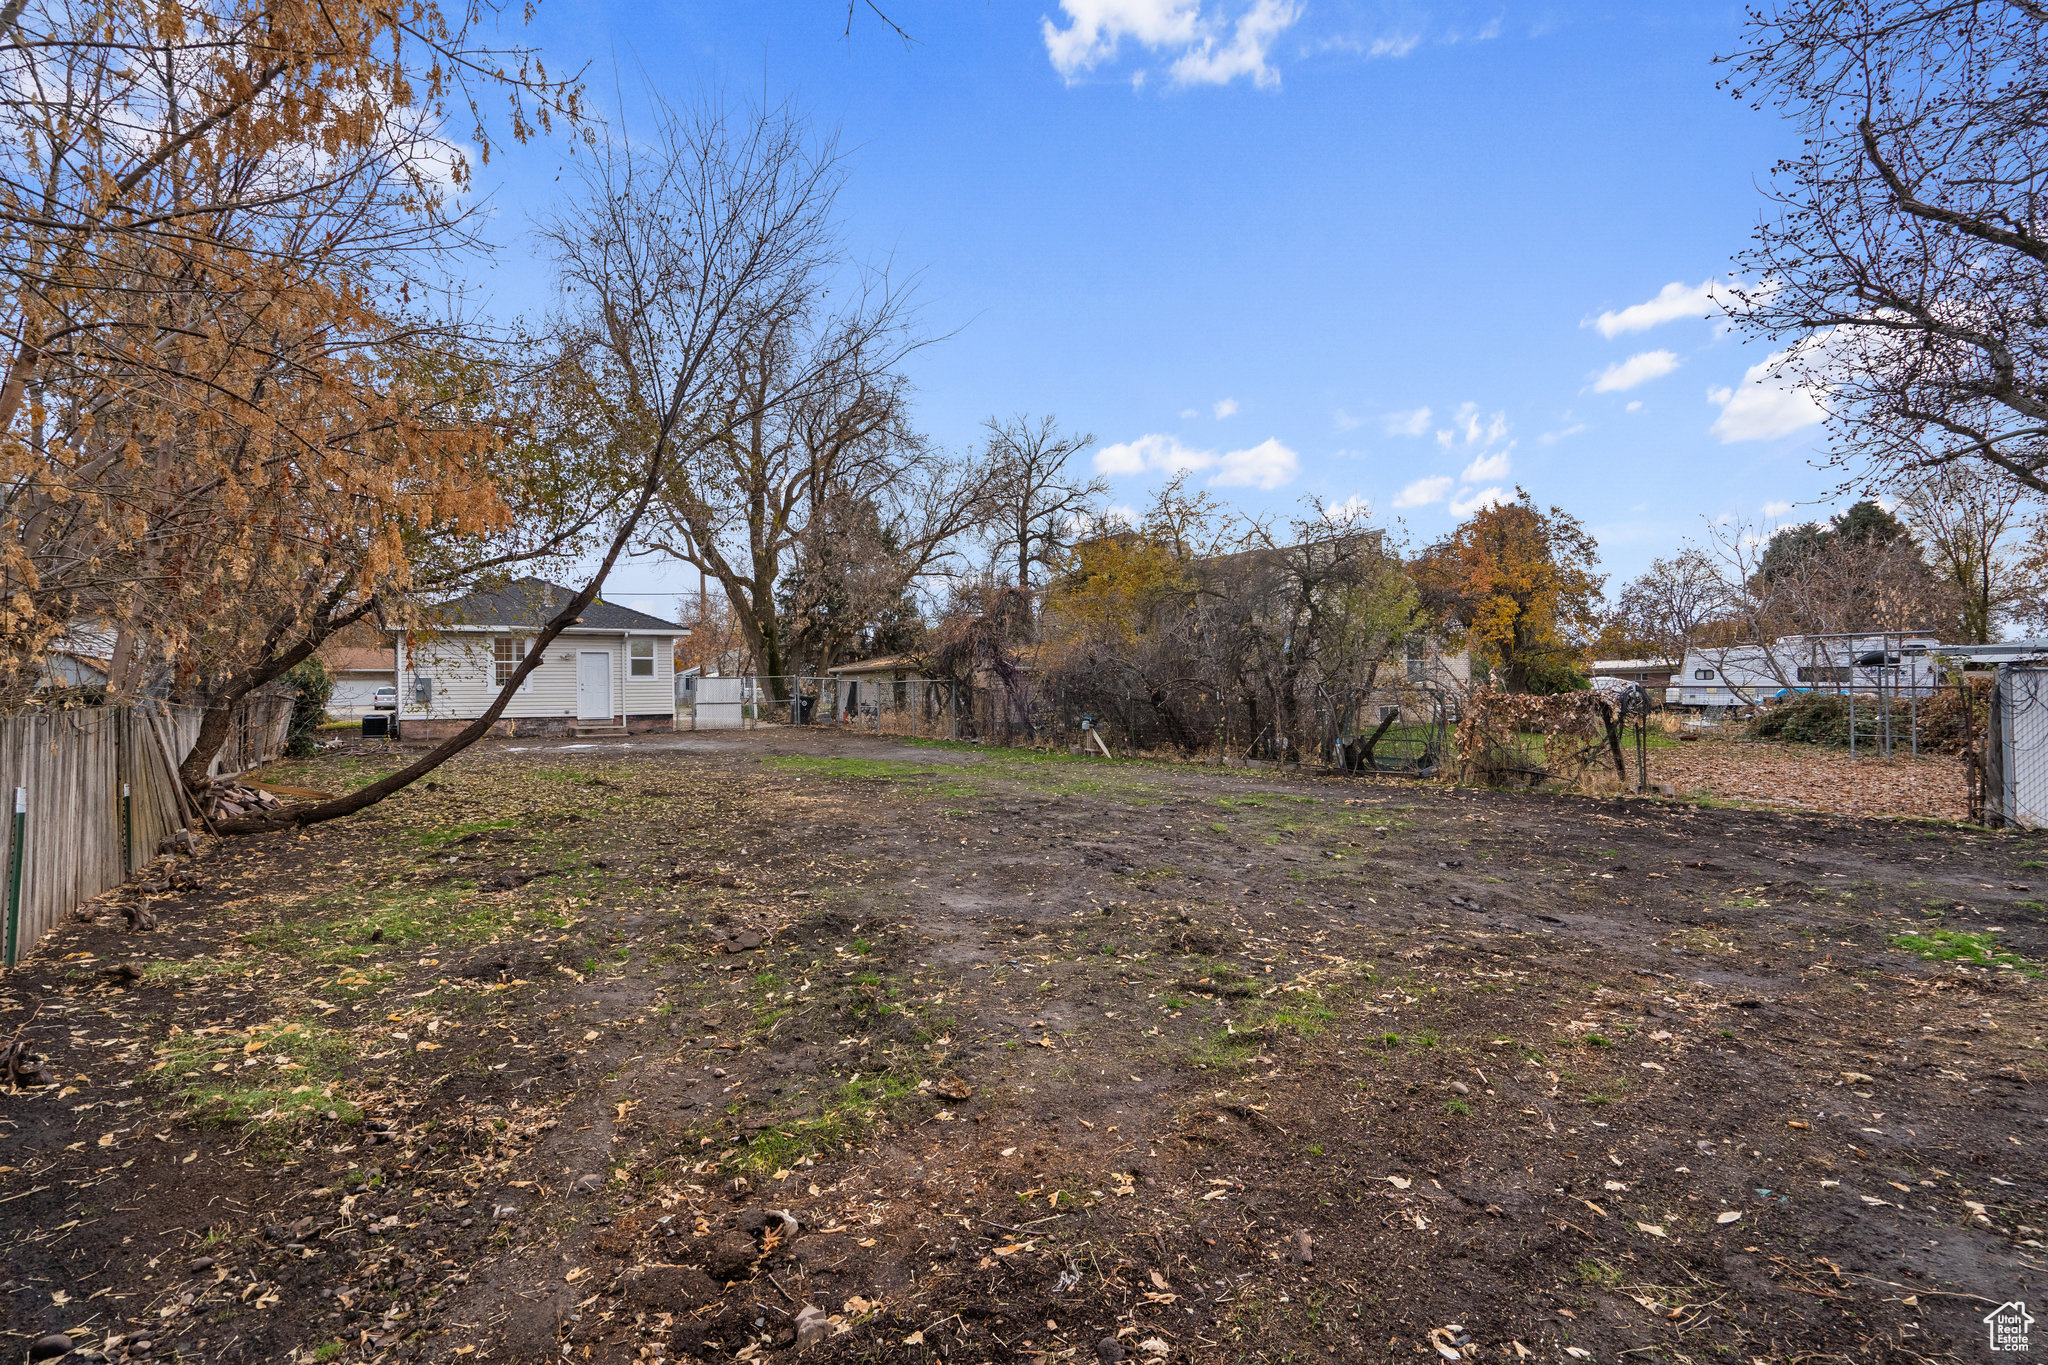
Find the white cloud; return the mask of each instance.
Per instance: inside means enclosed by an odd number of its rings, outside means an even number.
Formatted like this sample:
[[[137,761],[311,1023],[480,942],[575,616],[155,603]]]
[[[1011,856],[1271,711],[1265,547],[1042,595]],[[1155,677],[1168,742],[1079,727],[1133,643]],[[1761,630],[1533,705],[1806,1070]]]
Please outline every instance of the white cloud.
[[[1053,66],[1069,79],[1116,55],[1120,41],[1127,36],[1150,48],[1183,47],[1196,41],[1200,19],[1200,0],[1062,0],[1061,7],[1071,22],[1062,30],[1049,19],[1042,20],[1041,30]]]
[[[1411,35],[1395,35],[1374,39],[1367,48],[1367,56],[1375,58],[1400,58],[1409,55],[1422,41],[1420,33]]]
[[[1292,479],[1298,470],[1298,455],[1272,437],[1256,446],[1224,454],[1216,464],[1217,472],[1211,484],[1222,487],[1255,487],[1269,491]]]
[[[1506,478],[1510,472],[1510,459],[1511,443],[1510,447],[1479,455],[1465,468],[1460,477],[1461,482],[1470,484]]]
[[[1452,418],[1453,426],[1449,429],[1438,429],[1435,434],[1439,446],[1446,451],[1454,450],[1460,443],[1467,447],[1486,447],[1497,443],[1506,436],[1509,426],[1504,412],[1495,412],[1488,418],[1482,419],[1477,403],[1467,402],[1462,404]]]
[[[1725,314],[1741,307],[1736,291],[1740,282],[1707,280],[1693,287],[1676,281],[1666,285],[1650,300],[1615,311],[1604,311],[1581,325],[1593,326],[1609,339],[1625,333],[1646,330],[1664,323],[1689,317],[1704,319],[1715,314]]]
[[[1273,45],[1301,16],[1297,0],[1253,0],[1231,20],[1217,7],[1204,12],[1203,0],[1061,0],[1060,7],[1067,21],[1064,28],[1047,17],[1040,27],[1052,66],[1070,82],[1117,57],[1124,39],[1171,60],[1171,73],[1178,85],[1225,84],[1244,76],[1263,88],[1279,84],[1279,75],[1268,60]],[[1143,89],[1145,73],[1142,69],[1131,76],[1133,89]]]
[[[1547,446],[1556,444],[1588,429],[1587,423],[1570,421],[1567,413],[1568,424],[1561,428],[1541,434],[1538,438],[1540,443]],[[1639,407],[1640,403],[1632,403],[1629,408]]]
[[[1443,500],[1452,488],[1454,481],[1450,476],[1431,476],[1416,480],[1406,485],[1395,498],[1393,506],[1403,509],[1421,507]]]
[[[1294,0],[1254,0],[1252,7],[1238,18],[1229,42],[1219,45],[1217,32],[1206,33],[1199,46],[1184,52],[1171,67],[1176,82],[1183,84],[1226,84],[1240,76],[1249,76],[1255,85],[1264,88],[1279,85],[1279,74],[1266,59],[1275,40],[1298,20],[1301,10]]]
[[[1097,472],[1113,476],[1136,475],[1151,471],[1177,472],[1209,468],[1216,460],[1212,453],[1190,449],[1171,436],[1162,434],[1148,434],[1130,442],[1113,444],[1099,449],[1093,459]]]
[[[1643,406],[1641,400],[1632,400],[1625,405],[1625,411],[1631,413],[1636,412],[1641,410]]]
[[[1764,517],[1775,520],[1790,514],[1793,510],[1793,504],[1785,501],[1770,501],[1763,505],[1761,511]]]
[[[1448,509],[1454,517],[1463,518],[1485,507],[1498,506],[1506,500],[1503,490],[1497,486],[1491,486],[1449,501]]]
[[[1414,437],[1424,435],[1428,430],[1432,411],[1427,405],[1413,409],[1386,414],[1383,420],[1386,434]]]
[[[1340,522],[1364,519],[1370,516],[1372,503],[1361,495],[1355,494],[1343,501],[1326,507],[1323,512],[1324,519],[1334,522]]]
[[[1213,486],[1273,489],[1290,480],[1298,471],[1298,455],[1272,437],[1254,447],[1222,453],[1188,447],[1173,436],[1155,433],[1100,448],[1093,459],[1097,473],[1114,476],[1132,476],[1152,472],[1173,473],[1214,470]]]
[[[1637,354],[1608,366],[1593,383],[1593,392],[1614,392],[1623,391],[1672,373],[1679,367],[1679,359],[1672,351],[1657,350]]]
[[[1748,368],[1738,386],[1709,389],[1708,398],[1722,409],[1710,432],[1724,443],[1775,439],[1824,421],[1827,415],[1816,387],[1806,380],[1804,359],[1825,344],[1824,340],[1805,340]]]
[[[1227,397],[1216,402],[1212,408],[1213,417],[1217,420],[1226,419],[1238,412],[1240,408],[1238,401],[1233,398]]]
[[[1333,426],[1340,432],[1347,432],[1355,429],[1363,424],[1364,419],[1354,417],[1341,408],[1334,410],[1333,419]]]

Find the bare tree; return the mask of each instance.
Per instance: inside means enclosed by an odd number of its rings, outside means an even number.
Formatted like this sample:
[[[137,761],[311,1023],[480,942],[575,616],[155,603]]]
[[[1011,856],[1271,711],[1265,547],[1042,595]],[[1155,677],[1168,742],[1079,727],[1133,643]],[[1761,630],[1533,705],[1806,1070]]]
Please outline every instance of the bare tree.
[[[1637,641],[1660,656],[1678,662],[1700,638],[1705,627],[1722,616],[1728,608],[1730,588],[1714,558],[1696,546],[1689,545],[1669,559],[1655,559],[1644,573],[1628,583],[1619,595],[1611,617],[1626,638]]]
[[[742,427],[752,412],[732,361],[753,322],[765,312],[792,312],[841,261],[832,207],[842,178],[837,156],[816,141],[793,108],[733,109],[713,103],[686,114],[658,103],[651,133],[608,145],[580,166],[581,191],[541,226],[561,270],[564,304],[556,325],[564,339],[564,366],[577,366],[592,402],[586,407],[608,464],[608,479],[590,495],[603,515],[597,566],[532,640],[525,657],[480,716],[411,765],[343,797],[235,819],[221,828],[235,833],[329,819],[363,809],[420,778],[488,732],[554,639],[596,598],[614,564],[635,540],[655,499],[677,470]]]
[[[1781,378],[1825,390],[1838,462],[1867,462],[1892,477],[1954,464],[2048,493],[2048,222],[2040,212],[2048,179],[2048,7],[2028,0],[1781,0],[1752,20],[1743,49],[1729,57],[1735,94],[1783,109],[1804,134],[1801,151],[1777,165],[1770,194],[1776,209],[1739,263],[1756,283],[1742,291],[1736,319],[1751,333],[1790,344],[1773,358]]]
[[[920,344],[905,326],[902,298],[880,281],[849,312],[826,313],[826,294],[834,281],[822,273],[810,282],[813,291],[758,310],[734,353],[735,405],[743,415],[733,428],[676,470],[664,485],[650,543],[707,573],[721,585],[763,673],[780,696],[792,661],[783,610],[783,577],[798,550],[808,548],[815,569],[836,544],[842,553],[853,548],[837,532],[855,509],[873,515],[889,532],[869,549],[889,551],[866,568],[901,589],[950,551],[954,539],[976,522],[982,475],[934,448],[910,426],[901,361]]]
[[[1991,643],[2015,608],[2029,596],[2030,576],[2012,541],[2019,526],[2025,489],[2012,480],[1993,482],[1952,466],[1931,471],[1907,489],[1900,508],[1918,538],[1936,575],[1953,596],[1962,629],[1961,643]]]
[[[1015,565],[1015,586],[1028,592],[1033,588],[1032,569],[1057,565],[1061,551],[1072,542],[1076,528],[1089,523],[1092,506],[1110,491],[1103,478],[1079,479],[1068,470],[1074,456],[1095,443],[1093,434],[1062,434],[1051,414],[1034,420],[1021,414],[1007,420],[987,419],[988,454],[991,470],[986,489],[987,512],[994,537],[993,554],[997,562]]]

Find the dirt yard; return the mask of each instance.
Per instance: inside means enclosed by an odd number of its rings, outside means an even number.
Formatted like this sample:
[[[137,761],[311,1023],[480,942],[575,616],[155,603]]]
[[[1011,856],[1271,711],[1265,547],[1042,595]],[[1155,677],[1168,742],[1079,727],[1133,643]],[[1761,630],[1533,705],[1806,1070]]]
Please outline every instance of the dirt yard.
[[[1790,1362],[1978,1359],[1986,1314],[2008,1300],[2048,1301],[2047,1014],[2034,963],[2048,960],[2048,842],[1943,826],[1105,762],[760,732],[579,746],[531,741],[481,747],[427,785],[347,822],[208,849],[192,886],[153,894],[132,934],[117,896],[0,982],[0,1042],[21,1031],[47,1082],[0,1098],[0,1322],[10,1360],[48,1333],[70,1333],[78,1361],[1295,1361]],[[387,760],[355,756],[277,770],[275,781],[337,788]]]

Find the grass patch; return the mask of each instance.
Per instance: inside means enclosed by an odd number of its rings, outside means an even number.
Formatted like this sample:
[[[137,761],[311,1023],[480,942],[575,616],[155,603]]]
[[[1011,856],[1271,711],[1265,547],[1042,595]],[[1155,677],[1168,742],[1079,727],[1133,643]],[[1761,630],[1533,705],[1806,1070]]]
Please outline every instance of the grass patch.
[[[2011,968],[2033,978],[2040,976],[2039,968],[2018,954],[2001,947],[1993,934],[1931,928],[1924,933],[1906,933],[1895,935],[1890,939],[1891,945],[1916,954],[1926,960],[1956,962]]]
[[[565,928],[570,921],[550,911],[518,905],[507,899],[482,897],[472,883],[458,882],[430,889],[398,887],[364,889],[349,896],[328,897],[314,903],[315,912],[333,912],[311,919],[271,925],[244,935],[245,943],[332,965],[358,963],[394,949],[407,949],[430,943],[480,941],[513,929]]]
[[[356,1051],[348,1036],[305,1021],[280,1019],[246,1029],[206,1029],[174,1035],[157,1051],[161,1059],[151,1073],[191,1121],[252,1126],[288,1126],[330,1109],[348,1121],[361,1117],[361,1108],[341,1092],[344,1066]]]
[[[839,1086],[817,1116],[779,1123],[754,1135],[725,1160],[729,1168],[769,1173],[787,1169],[803,1158],[833,1145],[846,1146],[858,1141],[869,1129],[888,1119],[901,1103],[921,1098],[913,1078],[894,1071],[857,1077]]]

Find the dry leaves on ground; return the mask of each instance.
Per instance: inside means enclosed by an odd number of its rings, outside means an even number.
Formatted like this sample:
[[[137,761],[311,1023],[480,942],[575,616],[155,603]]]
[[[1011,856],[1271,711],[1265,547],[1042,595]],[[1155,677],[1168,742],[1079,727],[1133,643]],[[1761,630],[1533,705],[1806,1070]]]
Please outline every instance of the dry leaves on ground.
[[[1954,755],[1884,760],[1867,757],[1851,759],[1847,752],[1813,746],[1703,740],[1651,753],[1649,767],[1650,781],[1674,783],[1680,796],[1700,795],[1850,816],[1908,816],[1959,820],[1968,816],[1964,766]]]

